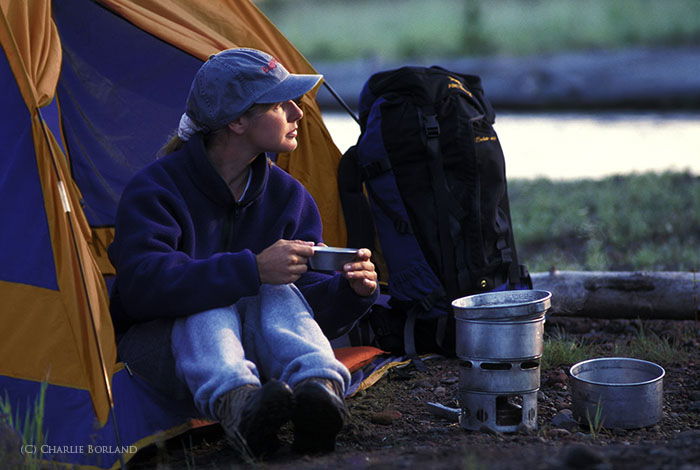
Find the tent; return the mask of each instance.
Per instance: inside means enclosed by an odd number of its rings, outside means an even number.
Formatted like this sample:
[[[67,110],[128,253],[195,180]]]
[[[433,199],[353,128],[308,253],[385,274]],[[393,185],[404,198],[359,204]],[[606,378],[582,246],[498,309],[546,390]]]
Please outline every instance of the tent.
[[[138,447],[181,432],[192,426],[189,413],[168,403],[116,361],[116,348],[109,314],[106,281],[114,271],[106,256],[116,207],[122,188],[133,173],[150,161],[177,124],[193,74],[207,56],[232,46],[253,47],[275,54],[293,73],[314,73],[312,67],[249,0],[0,0],[0,113],[2,117],[0,167],[0,393],[21,416],[47,382],[45,402],[43,458],[57,462],[100,468],[116,467]],[[322,121],[314,97],[304,97],[299,148],[291,155],[280,155],[276,163],[305,184],[319,204],[325,228],[324,237],[329,245],[345,246],[345,231],[336,188],[336,168],[340,155]]]

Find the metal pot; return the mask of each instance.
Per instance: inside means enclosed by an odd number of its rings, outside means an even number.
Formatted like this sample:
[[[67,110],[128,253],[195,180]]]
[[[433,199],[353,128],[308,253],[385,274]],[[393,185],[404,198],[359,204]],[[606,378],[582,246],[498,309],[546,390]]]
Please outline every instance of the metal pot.
[[[487,319],[491,321],[504,321],[539,317],[545,314],[551,306],[551,293],[543,290],[514,290],[510,291],[491,292],[480,294],[472,295],[456,299],[452,303],[453,310],[456,318],[466,320]]]
[[[619,428],[628,429],[649,426],[658,422],[662,416],[663,380],[666,370],[654,363],[632,358],[613,357],[592,359],[577,363],[570,368],[570,379],[572,387],[572,405],[574,416],[582,422],[607,428]]]
[[[541,314],[538,318],[523,320],[505,321],[468,320],[456,319],[456,355],[463,359],[501,360],[516,359],[538,358],[542,355],[543,347],[543,337],[545,316]]]

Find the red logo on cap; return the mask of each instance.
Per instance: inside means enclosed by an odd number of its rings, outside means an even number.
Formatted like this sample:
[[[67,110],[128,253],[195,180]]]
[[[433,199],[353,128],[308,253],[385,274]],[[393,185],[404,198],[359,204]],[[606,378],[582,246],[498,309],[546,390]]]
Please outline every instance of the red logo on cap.
[[[267,65],[262,67],[262,72],[267,73],[276,68],[278,64],[277,60],[273,57],[268,63]]]

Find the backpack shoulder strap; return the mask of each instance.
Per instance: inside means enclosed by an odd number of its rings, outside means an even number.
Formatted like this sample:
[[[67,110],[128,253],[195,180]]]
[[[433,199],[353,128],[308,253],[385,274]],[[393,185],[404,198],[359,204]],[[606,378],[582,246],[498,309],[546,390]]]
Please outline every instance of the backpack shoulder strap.
[[[338,170],[338,188],[348,236],[347,246],[352,247],[358,247],[368,248],[374,252],[375,229],[372,219],[370,207],[363,190],[361,171],[357,158],[357,146],[351,146],[340,159]]]

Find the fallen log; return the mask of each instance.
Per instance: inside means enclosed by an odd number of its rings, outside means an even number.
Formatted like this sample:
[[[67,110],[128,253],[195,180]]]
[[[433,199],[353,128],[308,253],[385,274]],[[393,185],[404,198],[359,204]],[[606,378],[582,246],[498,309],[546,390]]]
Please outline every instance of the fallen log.
[[[601,51],[582,51],[534,56],[512,57],[495,56],[452,58],[427,58],[410,60],[413,65],[431,66],[436,64],[452,71],[480,75],[491,104],[497,109],[591,109],[633,107],[642,109],[661,108],[672,109],[696,107],[700,105],[700,75],[696,72],[700,54],[700,48],[696,46],[652,48],[642,47]],[[387,61],[377,57],[338,62],[314,62],[315,68],[324,74],[324,78],[351,107],[357,109],[360,90],[367,79],[374,73],[407,65],[404,61]],[[338,108],[338,101],[322,87],[316,99],[323,108]],[[600,86],[590,86],[593,82]]]
[[[700,273],[688,272],[599,272],[553,271],[532,274],[533,288],[552,292],[552,307],[549,313],[565,316],[582,316],[599,318],[700,320]]]

